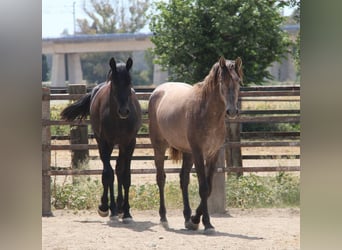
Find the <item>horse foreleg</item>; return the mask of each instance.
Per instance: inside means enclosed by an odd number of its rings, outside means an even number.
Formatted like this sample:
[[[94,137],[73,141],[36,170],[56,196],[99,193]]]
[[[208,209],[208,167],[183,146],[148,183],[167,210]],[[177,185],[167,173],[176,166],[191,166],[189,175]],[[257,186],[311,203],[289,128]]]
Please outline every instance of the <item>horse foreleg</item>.
[[[108,188],[110,192],[110,202],[111,216],[115,215],[113,213],[115,209],[115,204],[112,197],[113,193],[113,188],[114,174],[113,170],[109,164],[109,166],[107,165],[102,172],[102,177],[103,193],[101,199],[101,203],[98,208],[98,212],[100,216],[104,217],[108,216],[108,208],[109,210],[108,201]]]
[[[191,215],[191,208],[189,202],[188,190],[189,180],[189,176],[193,162],[192,159],[192,155],[187,153],[183,153],[183,159],[182,166],[180,174],[180,186],[182,191],[183,203],[183,214],[185,221],[185,227],[189,229],[194,229],[190,221]]]
[[[196,210],[196,214],[195,215],[191,217],[191,221],[195,224],[199,224],[201,216],[203,216],[202,221],[204,225],[206,231],[213,231],[214,229],[210,222],[210,219],[208,211],[207,201],[210,193],[210,189],[205,169],[203,155],[199,153],[195,157],[195,153],[194,155],[194,159],[196,171],[198,177],[199,189],[199,193],[201,200],[200,204],[199,205]]]
[[[98,212],[100,216],[104,217],[108,216],[109,212],[108,211],[109,208],[108,203],[108,189],[109,187],[107,183],[104,170],[103,169],[102,176],[103,194],[102,193],[101,199],[101,203],[98,207]]]
[[[124,190],[124,196],[122,196],[122,190],[120,190],[119,189],[120,192],[118,196],[118,203],[119,208],[123,213],[123,222],[129,222],[133,219],[130,213],[129,194],[129,190],[131,185],[131,169],[130,171],[131,160],[136,142],[135,138],[126,148],[121,148],[120,146],[120,168],[119,166],[120,171],[116,172],[118,173],[118,180],[120,180],[120,185],[121,183],[120,189],[122,189],[121,188],[123,184]],[[120,199],[120,204],[119,202]]]
[[[114,190],[113,186],[114,180],[114,172],[110,164],[110,157],[113,147],[110,146],[104,143],[98,143],[99,147],[101,161],[103,162],[102,181],[103,189],[103,193],[101,199],[101,203],[98,208],[98,212],[100,216],[104,217],[108,216],[108,209],[109,207],[111,211],[111,216],[113,216],[117,215],[116,206],[116,205],[114,201]],[[108,188],[110,192],[110,207],[108,205]]]
[[[110,216],[112,220],[116,220],[118,216],[117,206],[116,205],[114,197],[114,172],[111,168],[110,180],[109,181],[110,200],[110,206],[111,214]]]
[[[118,191],[117,200],[118,213],[120,217],[123,216],[123,202],[124,204],[122,188],[123,184],[123,176],[124,162],[121,149],[120,151],[119,149],[119,155],[116,163],[116,167],[115,170],[117,178],[118,186]]]
[[[127,164],[124,171],[124,184],[123,182],[124,190],[124,198],[123,209],[124,213],[123,218],[123,222],[127,223],[128,222],[132,221],[132,217],[130,213],[129,195],[129,191],[131,183],[131,178],[130,163],[130,159],[128,164],[127,162]]]

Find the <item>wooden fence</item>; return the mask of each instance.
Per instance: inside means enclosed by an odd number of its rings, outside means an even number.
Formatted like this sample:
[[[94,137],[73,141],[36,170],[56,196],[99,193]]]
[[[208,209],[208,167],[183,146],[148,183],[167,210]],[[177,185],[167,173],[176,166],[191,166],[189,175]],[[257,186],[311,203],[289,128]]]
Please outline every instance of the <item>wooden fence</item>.
[[[239,174],[248,172],[300,171],[300,164],[281,166],[266,166],[260,165],[256,167],[249,167],[243,166],[242,162],[250,160],[285,159],[300,159],[300,154],[279,153],[275,154],[255,154],[241,153],[241,148],[268,147],[266,148],[283,147],[300,147],[300,132],[274,131],[271,130],[259,131],[244,131],[243,125],[248,124],[253,124],[266,125],[278,123],[286,124],[290,124],[294,123],[299,124],[300,120],[300,110],[299,106],[300,96],[300,86],[275,86],[267,87],[261,86],[259,87],[245,87],[241,89],[240,98],[240,104],[242,107],[240,118],[227,121],[227,133],[231,136],[226,141],[225,153],[222,151],[215,176],[217,185],[213,189],[213,193],[218,192],[216,199],[213,203],[219,203],[212,206],[212,210],[219,211],[224,210],[225,196],[225,173],[235,172]],[[80,126],[89,125],[89,120],[68,122],[59,120],[52,120],[50,117],[50,101],[57,100],[77,100],[84,94],[68,94],[65,89],[56,89],[42,88],[42,187],[43,199],[42,210],[44,216],[51,215],[51,200],[50,177],[57,175],[100,175],[103,169],[94,169],[56,168],[51,166],[51,152],[58,150],[70,150],[74,151],[98,149],[96,143],[88,144],[75,144],[53,145],[50,140],[70,140],[70,136],[63,136],[51,135],[51,131],[50,126],[57,125],[67,125]],[[136,153],[140,149],[152,149],[147,133],[139,133],[136,148],[133,157],[133,161],[141,162],[142,161],[153,160],[153,155],[143,155]],[[133,166],[131,174],[156,174],[155,169]],[[139,100],[147,102],[153,89],[136,89]],[[298,103],[292,108],[267,108],[267,104],[272,103],[279,103],[283,102],[290,103]],[[264,103],[266,108],[260,110],[251,108],[244,109],[245,104],[249,104]],[[165,173],[179,173],[180,168],[165,168]],[[146,108],[143,111],[143,124],[148,124],[148,116]],[[98,155],[90,156],[90,160],[99,159]],[[93,138],[92,132],[87,137]],[[116,155],[111,157],[116,160]]]

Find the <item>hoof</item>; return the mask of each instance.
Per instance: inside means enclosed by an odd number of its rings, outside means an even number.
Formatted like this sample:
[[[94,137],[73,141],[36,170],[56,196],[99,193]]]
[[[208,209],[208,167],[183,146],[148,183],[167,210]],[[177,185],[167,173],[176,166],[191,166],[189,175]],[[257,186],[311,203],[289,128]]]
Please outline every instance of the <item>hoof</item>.
[[[133,223],[133,221],[132,217],[125,217],[127,218],[122,218],[122,222],[125,224],[130,224],[132,221]]]
[[[185,222],[185,227],[190,230],[198,230],[199,226],[199,224],[196,224],[194,223],[190,220]]]
[[[109,213],[108,209],[107,211],[103,211],[98,208],[98,214],[102,217],[107,217]]]
[[[118,222],[119,220],[118,216],[116,215],[112,216],[110,216],[110,221],[114,222]]]
[[[163,227],[165,229],[169,229],[169,226],[168,221],[160,221],[160,223]]]
[[[204,234],[207,235],[211,235],[215,234],[215,229],[213,228],[208,228],[204,230]]]
[[[118,215],[119,219],[123,219],[124,214],[122,213],[118,213]]]

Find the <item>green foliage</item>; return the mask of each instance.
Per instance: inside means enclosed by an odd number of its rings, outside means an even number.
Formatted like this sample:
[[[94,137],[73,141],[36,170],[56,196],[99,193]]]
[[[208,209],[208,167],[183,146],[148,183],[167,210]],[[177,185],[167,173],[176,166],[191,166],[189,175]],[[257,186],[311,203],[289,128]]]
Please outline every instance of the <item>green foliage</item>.
[[[300,69],[301,71],[300,62],[300,37],[299,32],[296,39],[295,43],[293,45],[293,51],[294,49],[293,56],[294,60],[297,72],[299,72],[296,74],[300,75]],[[294,10],[291,16],[291,17],[295,22],[299,24],[300,22],[300,0],[289,0],[289,5],[294,8]]]
[[[154,185],[149,184],[145,185],[139,185],[141,186],[132,185],[130,189],[130,202],[131,208],[135,208],[138,209],[145,210],[153,208],[157,208],[159,205],[159,193],[157,185]]]
[[[300,60],[300,35],[298,35],[296,39],[296,41],[294,47],[294,51],[293,56],[295,63],[296,69],[298,73],[299,76],[301,71]]]
[[[138,132],[138,134],[147,134],[149,131],[148,124],[144,123],[143,123],[140,128]]]
[[[93,83],[98,84],[107,81],[107,75],[110,69],[109,65],[109,61],[111,57],[115,58],[116,62],[121,62],[126,63],[128,57],[132,57],[132,53],[124,52],[126,53],[119,52],[115,53],[111,52],[107,52],[103,53],[86,53],[81,55],[81,63],[83,74],[83,78],[89,83]]]
[[[278,207],[299,206],[300,201],[299,178],[292,175],[281,172],[275,177],[267,177],[259,176],[254,174],[242,176],[237,178],[235,176],[229,177],[227,183],[227,207],[249,208],[268,207]]]
[[[269,131],[278,132],[276,131],[283,132],[300,132],[300,124],[298,123],[244,123],[246,124],[242,124],[242,131],[245,132],[264,131]]]
[[[155,35],[151,39],[156,46],[153,51],[157,58],[156,62],[165,68],[170,70],[170,80],[178,80],[193,83],[202,80],[222,54],[228,59],[242,58],[245,75],[245,82],[253,82],[258,84],[266,77],[271,77],[266,69],[273,62],[281,59],[290,44],[287,34],[280,28],[284,19],[280,14],[280,8],[287,3],[265,0],[248,0],[244,1],[232,0],[174,0],[167,3],[162,1],[155,3],[156,13],[151,19],[150,28]]]
[[[110,1],[108,0],[91,0],[90,6],[89,8],[84,5],[83,10],[91,20],[91,23],[89,23],[88,19],[77,19],[78,26],[81,30],[80,34],[81,33],[93,34],[116,33],[133,33],[138,31],[144,27],[147,21],[147,17],[145,14],[149,6],[149,1],[147,0],[142,1],[130,0],[125,1],[125,3],[119,0]]]
[[[49,69],[48,67],[46,55],[43,54],[42,57],[42,81],[48,81],[49,79]]]
[[[124,3],[120,0],[110,1],[105,1],[91,0],[91,5],[82,7],[90,20],[86,19],[78,19],[79,34],[101,34],[124,33],[133,33],[138,31],[146,25],[147,17],[145,14],[149,7],[149,0],[139,1],[133,0],[129,0]],[[126,62],[127,58],[132,56],[132,52],[118,52],[114,53],[110,52],[106,53],[86,53],[81,56],[81,62],[84,79],[89,83],[100,83],[105,81],[109,68],[108,63],[110,58],[114,56],[117,62]],[[132,78],[133,84],[136,85],[150,84],[152,77],[152,60],[149,55],[146,55],[147,59],[148,69],[137,71],[133,65]]]
[[[77,184],[67,183],[63,183],[60,185],[55,182],[52,183],[52,199],[51,201],[53,206],[57,209],[61,209],[65,208],[78,210],[83,209],[92,209],[96,207],[99,201],[102,190],[102,184],[97,180],[91,180],[91,178],[78,177],[74,177]]]
[[[51,131],[51,135],[66,135],[70,134],[70,126],[60,125],[52,125],[51,127],[50,125]],[[60,114],[62,110],[67,106],[64,105],[51,105],[50,108],[50,119],[53,120],[60,120]]]
[[[239,177],[230,176],[226,183],[227,207],[246,208],[275,207],[292,207],[299,206],[300,200],[299,177],[281,172],[275,176],[260,176],[252,174]],[[67,208],[76,210],[89,209],[96,209],[99,203],[102,192],[102,185],[100,181],[82,177],[78,177],[76,184],[68,184],[64,183],[60,184],[52,183],[52,204],[56,209]],[[130,202],[131,208],[140,210],[155,209],[159,209],[159,191],[156,184],[145,184],[141,185],[132,185],[130,189]],[[167,182],[165,186],[165,196],[167,208],[171,209],[175,208],[180,209],[183,207],[182,196],[178,180],[171,182]],[[197,181],[192,181],[189,186],[189,197],[191,208],[197,207],[200,201]]]

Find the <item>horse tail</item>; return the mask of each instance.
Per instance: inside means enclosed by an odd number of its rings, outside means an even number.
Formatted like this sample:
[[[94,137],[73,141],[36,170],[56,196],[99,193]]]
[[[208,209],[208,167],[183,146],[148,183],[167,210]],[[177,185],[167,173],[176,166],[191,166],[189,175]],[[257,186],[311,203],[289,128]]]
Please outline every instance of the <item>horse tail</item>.
[[[76,119],[77,118],[82,119],[86,117],[86,116],[90,114],[90,107],[91,97],[91,93],[88,93],[80,99],[74,103],[65,108],[60,114],[62,119],[68,121],[72,121]]]
[[[173,147],[170,147],[169,150],[169,159],[171,159],[173,163],[178,163],[182,158],[182,152]]]

